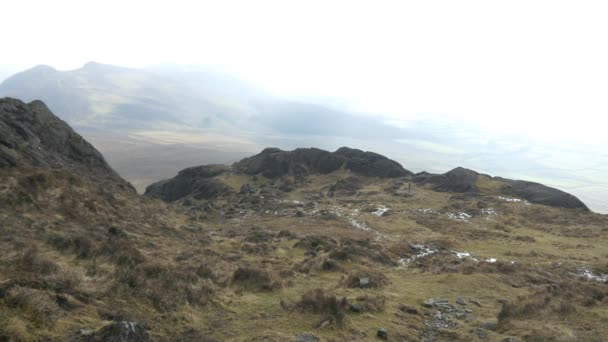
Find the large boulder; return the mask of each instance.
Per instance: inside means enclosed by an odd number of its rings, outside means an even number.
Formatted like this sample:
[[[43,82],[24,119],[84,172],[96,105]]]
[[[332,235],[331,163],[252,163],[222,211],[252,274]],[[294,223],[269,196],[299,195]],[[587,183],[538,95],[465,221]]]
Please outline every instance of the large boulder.
[[[165,201],[170,202],[175,201],[190,196],[195,199],[209,199],[232,192],[232,189],[224,183],[214,177],[231,170],[228,166],[220,165],[204,165],[185,169],[179,172],[177,176],[173,178],[152,184],[146,188],[145,195],[154,198],[159,198]]]
[[[101,154],[89,143],[78,134],[66,123],[53,114],[42,101],[25,103],[17,99],[3,97],[0,101],[0,167],[19,167],[62,168],[83,176],[98,178],[109,179],[126,184],[124,180],[109,166]]]

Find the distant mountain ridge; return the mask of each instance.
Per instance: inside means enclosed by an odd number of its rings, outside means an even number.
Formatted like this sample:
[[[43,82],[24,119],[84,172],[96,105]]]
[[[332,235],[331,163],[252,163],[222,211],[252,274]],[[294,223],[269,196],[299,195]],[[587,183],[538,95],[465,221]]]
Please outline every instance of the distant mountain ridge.
[[[229,132],[241,131],[272,132],[292,134],[333,135],[355,137],[368,137],[382,130],[384,136],[398,136],[398,129],[369,118],[361,117],[348,112],[313,103],[278,98],[240,80],[221,73],[200,68],[186,69],[175,67],[128,68],[92,62],[88,62],[80,69],[61,71],[45,65],[40,65],[14,75],[0,84],[0,96],[14,97],[26,101],[41,100],[70,124],[78,129],[123,131],[165,128],[188,128],[211,129]],[[319,125],[320,120],[326,124]]]

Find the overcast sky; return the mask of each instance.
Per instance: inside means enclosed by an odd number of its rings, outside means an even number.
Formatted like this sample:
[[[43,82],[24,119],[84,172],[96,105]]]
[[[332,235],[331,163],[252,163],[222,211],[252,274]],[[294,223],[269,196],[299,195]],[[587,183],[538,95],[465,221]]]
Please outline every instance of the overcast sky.
[[[327,1],[124,1],[19,0],[3,2],[0,24],[3,51],[0,55],[0,71],[24,69],[36,64],[48,64],[60,69],[76,68],[89,61],[135,67],[164,63],[218,65],[279,94],[303,96],[324,96],[342,99],[356,110],[383,115],[399,125],[407,125],[408,119],[423,117],[428,119],[474,123],[489,132],[517,132],[538,140],[594,143],[608,143],[605,132],[608,108],[608,6],[606,1]]]

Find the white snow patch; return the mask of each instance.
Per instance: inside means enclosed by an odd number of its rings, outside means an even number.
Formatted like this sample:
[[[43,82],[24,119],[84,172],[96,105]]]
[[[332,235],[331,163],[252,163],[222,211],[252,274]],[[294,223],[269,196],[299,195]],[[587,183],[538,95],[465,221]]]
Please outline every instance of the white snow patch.
[[[472,256],[470,252],[464,251],[465,252],[452,251],[452,252],[457,258],[462,259],[470,259],[476,262],[478,261],[478,259]]]
[[[580,270],[578,274],[581,276],[586,278],[590,280],[602,282],[608,282],[608,274],[597,274],[593,272],[589,269],[587,268],[583,268],[585,269]]]
[[[349,221],[350,225],[357,229],[363,230],[366,231],[371,231],[372,229],[364,222],[358,221],[354,219],[350,218]]]
[[[434,247],[426,245],[420,244],[415,244],[410,246],[417,251],[417,254],[409,258],[401,258],[399,261],[400,264],[404,265],[412,262],[418,259],[434,254],[438,252],[438,249]]]
[[[429,208],[426,208],[422,209],[415,209],[415,211],[420,213],[427,214],[438,214],[436,213],[438,212],[433,209]]]
[[[527,205],[531,204],[526,200],[521,199],[517,198],[511,198],[502,196],[498,196],[498,199],[507,202],[518,203],[522,203],[526,205]]]
[[[498,214],[494,208],[482,208],[480,212],[481,215],[492,216],[497,216]]]
[[[470,253],[465,251],[466,252],[454,252],[456,251],[452,252],[460,259],[465,258],[470,258],[471,256],[471,254]]]
[[[380,205],[377,209],[376,211],[372,212],[372,214],[378,216],[382,216],[382,215],[390,210],[391,209],[383,205]]]
[[[485,259],[485,262],[490,263],[496,263],[497,261],[497,259],[495,258],[489,258]]]
[[[468,221],[472,216],[464,212],[458,212],[454,213],[450,212],[446,212],[445,215],[449,218],[456,221]]]

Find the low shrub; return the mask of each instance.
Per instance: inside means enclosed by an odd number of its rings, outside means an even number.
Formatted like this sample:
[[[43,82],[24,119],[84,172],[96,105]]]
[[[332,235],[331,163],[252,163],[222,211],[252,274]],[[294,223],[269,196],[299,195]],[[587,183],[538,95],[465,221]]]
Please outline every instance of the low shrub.
[[[346,315],[346,311],[349,306],[348,300],[345,298],[339,299],[334,295],[326,294],[323,289],[314,289],[303,294],[299,302],[295,304],[292,310],[297,310],[301,312],[306,312],[323,315],[322,321],[330,320],[333,323],[340,327],[342,326]]]
[[[240,267],[234,271],[232,278],[232,284],[246,290],[257,291],[271,291],[281,287],[281,282],[274,280],[270,273],[264,270],[246,267]]]

